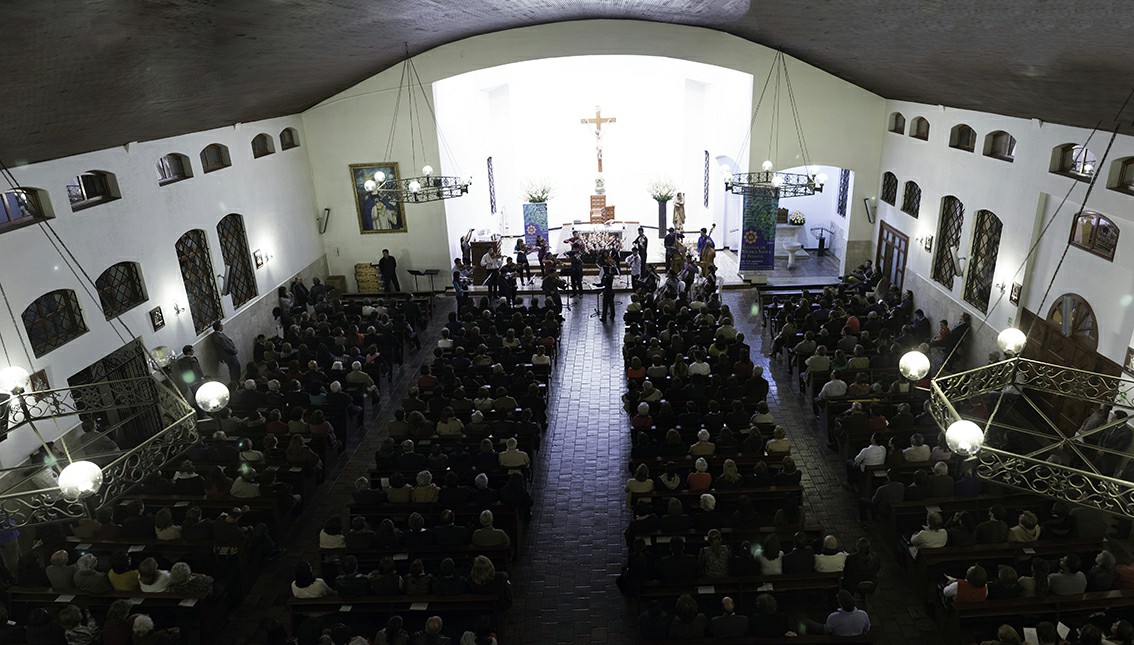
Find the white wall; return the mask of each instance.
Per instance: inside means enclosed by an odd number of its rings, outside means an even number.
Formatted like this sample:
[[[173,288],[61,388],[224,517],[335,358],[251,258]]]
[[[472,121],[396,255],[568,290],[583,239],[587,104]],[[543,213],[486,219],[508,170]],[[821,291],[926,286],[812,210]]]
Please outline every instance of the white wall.
[[[815,174],[826,174],[828,179],[823,191],[807,196],[784,198],[780,200],[780,207],[789,209],[789,214],[798,210],[806,216],[805,228],[807,239],[805,248],[818,248],[818,238],[810,232],[812,228],[822,226],[835,232],[826,236],[826,248],[839,259],[845,257],[847,235],[849,226],[848,217],[840,216],[837,212],[840,174],[841,169],[835,167],[819,165]],[[810,169],[803,167],[782,169],[787,173],[807,174]],[[854,175],[852,171],[850,181],[847,208],[849,213],[852,209],[849,196],[854,190]]]
[[[224,272],[216,225],[227,213],[243,214],[250,251],[262,250],[273,258],[255,273],[260,295],[271,299],[276,286],[320,259],[322,252],[315,226],[314,201],[305,139],[300,118],[292,116],[108,149],[13,169],[20,185],[46,190],[55,216],[50,223],[93,279],[116,262],[132,261],[140,264],[149,300],[119,316],[133,334],[141,336],[146,347],[165,345],[177,350],[200,340],[188,311],[176,316],[172,305],[188,306],[175,249],[176,240],[189,229],[204,229],[216,273]],[[21,324],[15,329],[5,311],[0,316],[0,331],[14,362],[35,371],[44,367],[52,387],[66,387],[67,378],[124,344],[102,314],[93,287],[89,296],[50,244],[39,225],[0,234],[0,275],[16,318],[37,297],[60,288],[75,290],[89,332],[27,365],[19,345],[27,340]],[[95,169],[115,173],[122,199],[71,213],[65,188],[79,173]],[[194,177],[166,186],[158,186],[155,163],[164,155],[175,152],[189,156]],[[22,459],[37,446],[29,431],[21,430],[0,446],[0,465],[7,466]],[[211,143],[227,144],[233,166],[207,174],[203,173],[199,152]],[[262,131],[272,135],[277,153],[254,160],[249,142]],[[298,129],[300,147],[281,151],[277,137],[286,126]],[[234,311],[230,297],[221,297],[226,320],[257,306],[257,298]],[[148,312],[160,304],[167,326],[153,333]]]
[[[392,250],[402,267],[441,268],[451,263],[453,241],[438,243],[449,232],[444,203],[407,206],[408,234],[360,235],[347,168],[352,163],[387,161],[379,158],[386,148],[400,77],[400,66],[395,66],[319,104],[303,114],[318,206],[331,208],[335,215],[325,238],[331,272],[352,275],[354,263],[372,261],[385,246]],[[426,87],[439,80],[472,71],[521,61],[579,55],[631,55],[660,56],[720,66],[754,76],[753,98],[757,97],[775,54],[774,50],[716,31],[662,23],[599,20],[549,24],[484,35],[452,43],[419,55],[413,61]],[[855,169],[858,180],[851,202],[850,238],[861,242],[850,260],[865,259],[871,231],[860,205],[878,183],[882,136],[876,125],[884,119],[884,102],[880,97],[796,60],[788,62],[812,163]],[[475,168],[461,163],[460,171],[475,176],[471,197],[484,218],[487,207],[483,161],[491,147],[487,146]],[[751,157],[758,163],[767,157],[766,142],[772,114],[765,104],[755,127]],[[787,119],[776,164],[784,167],[800,164],[798,146],[789,136],[794,128]],[[394,140],[394,158],[408,171],[411,157],[407,127]],[[436,133],[425,127],[426,154],[432,161],[440,158]],[[687,192],[687,212],[702,210],[700,185]],[[433,166],[444,175],[454,172],[444,157]],[[736,156],[742,141],[733,148],[709,153]],[[620,219],[627,202],[613,197]],[[721,182],[719,169],[713,167],[711,182]],[[644,220],[657,211],[643,207]],[[596,68],[594,75],[601,77],[606,70]],[[453,230],[468,229],[461,222]],[[510,218],[515,207],[507,206]]]
[[[927,311],[927,316],[955,319],[962,310],[972,314],[978,339],[969,353],[970,361],[994,348],[995,333],[1019,320],[1019,310],[1005,297],[994,307],[1000,292],[994,288],[986,327],[980,323],[987,317],[962,299],[964,281],[957,279],[951,292],[931,279],[931,256],[913,238],[937,234],[942,198],[954,194],[966,206],[959,253],[970,256],[976,212],[982,209],[992,210],[1005,224],[994,283],[1023,284],[1021,305],[1045,317],[1054,299],[1067,292],[1079,293],[1092,305],[1100,324],[1099,353],[1121,364],[1134,329],[1134,317],[1129,306],[1134,289],[1133,262],[1128,251],[1134,234],[1134,198],[1106,188],[1113,161],[1134,155],[1134,139],[1124,136],[1117,137],[1087,206],[1114,219],[1122,232],[1113,263],[1077,248],[1070,248],[1048,297],[1041,302],[1069,236],[1071,224],[1085,198],[1088,184],[1049,172],[1053,149],[1065,143],[1088,141],[1089,130],[991,114],[897,101],[887,101],[887,108],[874,127],[885,134],[881,170],[894,172],[899,181],[897,207],[878,201],[878,217],[912,238],[906,285],[923,301],[951,303],[953,311]],[[1018,140],[1013,164],[981,155],[986,135],[997,130],[1008,131]],[[928,142],[887,132],[888,115],[895,110],[906,116],[907,129],[917,115],[927,118],[932,126]],[[951,128],[962,122],[977,132],[977,150],[973,154],[948,147]],[[916,180],[922,189],[920,217],[916,220],[899,210],[905,181]],[[1058,209],[1057,220],[1044,235],[1029,266],[1024,265],[1030,247]],[[1110,138],[1108,133],[1096,133],[1088,146],[1100,159]],[[872,194],[880,193],[880,179],[869,189]]]

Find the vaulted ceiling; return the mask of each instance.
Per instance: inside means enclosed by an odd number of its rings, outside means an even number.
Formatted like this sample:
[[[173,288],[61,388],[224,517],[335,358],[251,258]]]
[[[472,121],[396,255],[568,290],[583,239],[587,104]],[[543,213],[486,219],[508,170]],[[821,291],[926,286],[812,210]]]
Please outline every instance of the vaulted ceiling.
[[[1087,127],[1110,127],[1134,84],[1134,12],[1127,0],[1082,3],[1059,0],[828,0],[824,2],[725,0],[92,0],[60,3],[37,0],[5,0],[0,9],[4,99],[0,103],[0,159],[9,165],[44,160],[120,145],[298,112],[401,61],[404,40],[415,54],[466,37],[522,26],[581,19],[635,19],[708,27],[771,46],[885,97],[958,107]],[[1124,115],[1124,131],[1131,134],[1134,105]]]

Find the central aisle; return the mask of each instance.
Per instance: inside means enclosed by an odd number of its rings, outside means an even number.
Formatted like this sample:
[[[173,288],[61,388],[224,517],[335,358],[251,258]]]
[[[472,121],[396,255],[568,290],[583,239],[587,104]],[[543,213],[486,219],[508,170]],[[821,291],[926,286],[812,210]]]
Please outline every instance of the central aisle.
[[[627,299],[624,295],[618,301],[619,321],[605,324],[590,316],[596,295],[588,294],[583,300],[573,299],[573,311],[566,312],[549,407],[549,427],[538,461],[532,495],[537,502],[521,562],[515,566],[516,602],[508,617],[505,643],[629,643],[634,639],[633,621],[614,583],[625,555],[622,531],[631,519],[621,492],[627,478],[624,464],[629,451],[629,438],[620,409],[620,397],[624,388],[620,347],[623,327],[620,317]]]

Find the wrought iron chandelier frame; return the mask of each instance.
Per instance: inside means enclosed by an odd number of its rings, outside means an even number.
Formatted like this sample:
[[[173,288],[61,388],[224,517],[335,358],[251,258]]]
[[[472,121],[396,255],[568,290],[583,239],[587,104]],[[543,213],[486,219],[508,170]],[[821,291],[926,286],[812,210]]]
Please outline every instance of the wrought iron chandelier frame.
[[[956,405],[1003,393],[1005,388],[1013,386],[1022,392],[1020,400],[1037,412],[1049,425],[1045,428],[1028,428],[1010,425],[996,419],[1001,398],[987,420],[972,419],[985,427],[986,443],[970,461],[975,461],[975,472],[980,478],[1012,489],[1044,496],[1134,519],[1134,483],[1098,472],[1092,459],[1096,454],[1106,453],[1119,458],[1130,458],[1130,453],[1089,444],[1085,441],[1127,421],[1120,419],[1105,423],[1086,433],[1065,432],[1040,412],[1027,394],[1056,395],[1101,405],[1134,406],[1134,379],[1108,375],[1017,357],[1004,361],[933,379],[930,385],[929,411],[942,430],[965,417],[958,412]],[[1041,442],[1041,448],[1026,454],[1019,454],[996,446],[996,433],[1021,432]],[[1077,456],[1089,469],[1085,470],[1064,463],[1057,456],[1065,453]]]
[[[823,191],[823,185],[816,182],[815,177],[803,174],[768,171],[759,172],[735,174],[725,180],[726,191],[739,195],[768,194],[778,198],[808,196]],[[778,186],[773,182],[774,177],[781,181]]]

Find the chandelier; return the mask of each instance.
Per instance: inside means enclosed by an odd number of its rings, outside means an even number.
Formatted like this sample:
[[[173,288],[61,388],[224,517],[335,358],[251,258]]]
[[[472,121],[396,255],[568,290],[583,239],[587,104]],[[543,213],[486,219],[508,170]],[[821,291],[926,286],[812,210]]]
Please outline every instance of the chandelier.
[[[785,56],[781,51],[777,51],[753,114],[745,143],[751,139],[752,131],[767,91],[772,86],[772,113],[769,129],[768,158],[762,164],[762,172],[732,174],[727,168],[723,167],[726,191],[740,195],[769,195],[777,198],[810,196],[822,190],[829,177],[816,166],[811,165],[794,94],[788,73]],[[806,174],[774,171],[775,165],[771,159],[776,157],[779,150],[781,83],[785,90],[785,96],[789,104]],[[739,160],[743,155],[737,154]]]
[[[437,175],[432,167],[427,161],[421,168],[420,176],[399,179],[379,171],[363,185],[367,191],[384,194],[394,201],[405,203],[424,203],[459,197],[467,193],[472,180],[466,177]],[[392,159],[393,146],[404,97],[410,135],[412,167],[417,168],[417,152],[420,147],[423,161],[427,159],[423,136],[422,120],[419,109],[424,104],[442,146],[445,141],[438,128],[434,109],[410,56],[407,42],[405,46],[405,58],[401,72],[401,79],[395,104],[385,159]]]
[[[1114,418],[1086,432],[1067,432],[1060,429],[1059,419],[1052,419],[1036,404],[1035,397],[1062,397],[1098,406],[1128,407],[1134,398],[1134,379],[1102,374],[1020,357],[1027,337],[1021,330],[1010,328],[1003,330],[996,340],[1008,359],[966,371],[932,378],[929,384],[929,412],[945,434],[950,451],[974,463],[974,473],[983,480],[1009,488],[1134,519],[1134,483],[1099,469],[1100,458],[1117,462],[1131,455],[1123,451],[1097,445],[1101,433],[1126,423],[1128,418]],[[901,358],[899,370],[910,381],[922,380],[929,372],[930,360],[919,351],[910,351]],[[1036,422],[1021,423],[1024,416]],[[985,413],[973,413],[982,407]]]

